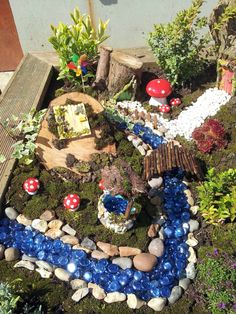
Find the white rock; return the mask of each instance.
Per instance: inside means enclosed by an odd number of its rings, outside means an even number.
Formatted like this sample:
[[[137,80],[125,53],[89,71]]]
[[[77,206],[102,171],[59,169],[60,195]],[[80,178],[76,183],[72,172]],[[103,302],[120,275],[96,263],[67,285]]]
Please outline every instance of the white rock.
[[[122,301],[126,300],[126,295],[124,293],[114,292],[110,292],[112,293],[108,293],[106,297],[104,299],[105,302],[108,303],[122,302]]]
[[[76,232],[77,231],[73,229],[70,225],[66,224],[66,225],[62,227],[62,230],[66,233],[72,236],[75,236]]]
[[[142,156],[145,156],[146,152],[142,145],[141,145],[137,147],[138,150]]]
[[[72,295],[72,300],[76,302],[78,302],[83,298],[89,293],[89,289],[87,288],[82,288],[78,290]]]
[[[41,268],[37,268],[36,270],[40,275],[41,277],[47,279],[45,278],[50,278],[52,275],[52,273],[47,271],[47,270]]]
[[[53,219],[55,220],[51,220],[48,224],[48,227],[54,229],[60,229],[62,227],[63,223],[62,221],[58,219]]]
[[[194,264],[195,263],[189,263],[186,268],[186,277],[193,280],[196,276],[197,272],[195,267]]]
[[[190,219],[190,221],[188,223],[190,228],[189,231],[192,232],[193,232],[199,229],[199,222],[196,220]]]
[[[132,267],[132,263],[133,264],[131,259],[127,257],[119,257],[114,259],[113,258],[112,263],[117,265],[121,267],[124,270]]]
[[[191,247],[193,247],[197,245],[198,244],[198,240],[194,237],[193,233],[189,233],[188,236],[188,240],[185,242]]]
[[[54,274],[55,272],[55,276],[59,279],[63,281],[69,281],[70,277],[71,277],[71,273],[70,273],[67,271],[61,268],[56,268]]]
[[[7,217],[11,220],[15,220],[19,214],[13,207],[8,207],[5,209],[5,213]]]
[[[135,139],[135,136],[133,135],[128,135],[127,139],[129,140],[127,141],[131,141]]]
[[[189,196],[191,197],[187,197],[187,202],[188,202],[190,206],[194,206],[194,201],[193,197]]]
[[[163,309],[165,305],[167,300],[166,298],[157,297],[152,299],[148,302],[148,304],[147,305],[155,311],[162,311],[162,309]]]
[[[179,280],[179,284],[177,284],[185,290],[187,290],[191,282],[189,278],[184,278]]]
[[[199,206],[195,205],[196,206],[192,206],[191,205],[190,210],[194,216],[195,215],[196,215],[199,209]]]
[[[106,296],[106,294],[104,290],[105,289],[103,289],[99,286],[97,284],[89,283],[88,286],[89,290],[90,288],[92,292],[92,294],[94,297],[95,298],[99,300],[103,300]]]
[[[39,268],[44,269],[50,272],[54,271],[53,270],[53,266],[47,262],[40,260],[36,261],[35,263]]]
[[[39,219],[34,219],[32,222],[32,227],[37,230],[43,233],[45,233],[47,231],[48,227],[48,225],[46,221]]]
[[[181,287],[179,286],[174,286],[171,291],[171,293],[168,299],[168,300],[170,304],[174,304],[182,295],[183,291]]]
[[[77,245],[79,242],[78,238],[77,238],[74,236],[69,235],[65,235],[61,237],[60,240],[65,243],[68,244],[73,245]]]
[[[29,255],[23,254],[21,258],[22,258],[22,260],[33,262],[34,262],[38,259],[37,258],[28,256]]]
[[[127,299],[127,304],[129,308],[134,309],[138,309],[142,307],[144,304],[145,306],[145,302],[137,298],[135,294],[128,294]]]
[[[78,279],[73,279],[75,280],[71,280],[70,283],[71,286],[73,290],[77,290],[83,288],[87,288],[88,285],[87,284],[84,280]]]
[[[22,260],[18,262],[14,265],[14,268],[22,268],[20,267],[25,268],[29,270],[32,271],[36,268],[35,267],[33,263],[29,261]]]
[[[184,192],[187,197],[188,199],[188,197],[192,197],[192,194],[190,190],[189,189],[185,189]]]
[[[193,248],[191,247],[189,247],[189,251],[190,255],[189,254],[188,260],[189,262],[196,263],[197,261],[196,253],[195,252]]]
[[[22,224],[26,226],[30,226],[32,224],[32,220],[31,220],[27,218],[22,214],[19,214],[16,219],[18,222],[18,223]]]
[[[158,233],[159,233],[159,238],[162,240],[164,240],[164,229],[162,226],[161,228]]]
[[[139,138],[135,138],[137,139],[133,139],[132,142],[132,144],[135,145],[133,146],[137,148],[142,142],[143,141]]]
[[[152,178],[152,179],[148,181],[149,186],[152,188],[158,188],[162,185],[163,181],[163,178],[161,177],[157,177],[159,178]]]

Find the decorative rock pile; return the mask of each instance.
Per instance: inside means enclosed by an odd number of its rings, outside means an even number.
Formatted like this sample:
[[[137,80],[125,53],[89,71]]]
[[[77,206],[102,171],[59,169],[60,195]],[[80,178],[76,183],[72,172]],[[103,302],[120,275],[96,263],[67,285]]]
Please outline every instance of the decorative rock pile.
[[[83,239],[80,245],[74,229],[55,218],[55,212],[46,211],[37,219],[32,221],[19,214],[12,208],[6,208],[5,212],[7,217],[0,220],[0,257],[5,256],[6,260],[16,260],[22,254],[20,261],[16,263],[14,267],[25,267],[31,271],[36,270],[42,278],[49,278],[53,275],[62,281],[69,282],[75,292],[72,297],[74,301],[78,302],[90,292],[94,297],[107,303],[120,302],[127,299],[128,306],[132,309],[140,308],[148,301],[147,305],[157,311],[161,311],[167,302],[171,304],[180,298],[182,294],[196,275],[196,270],[194,264],[196,260],[196,255],[193,247],[198,243],[192,232],[198,229],[199,225],[196,221],[191,219],[190,211],[194,206],[191,194],[183,180],[183,174],[180,170],[164,174],[164,185],[163,194],[166,217],[162,217],[153,223],[156,233],[149,245],[148,252],[142,252],[138,248],[120,247],[107,243],[99,242],[95,243],[88,238]],[[157,188],[161,183],[159,178],[158,183],[154,184],[152,190]]]

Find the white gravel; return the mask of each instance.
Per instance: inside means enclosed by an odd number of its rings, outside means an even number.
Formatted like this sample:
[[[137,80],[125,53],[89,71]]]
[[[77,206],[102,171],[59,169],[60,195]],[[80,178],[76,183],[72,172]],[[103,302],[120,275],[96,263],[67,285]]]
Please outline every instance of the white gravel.
[[[161,114],[156,114],[158,123],[168,129],[164,136],[168,139],[172,139],[179,135],[184,137],[188,140],[191,140],[191,135],[195,128],[200,126],[205,120],[207,117],[214,116],[221,107],[228,102],[231,96],[224,91],[216,88],[210,88],[203,93],[197,100],[180,113],[177,119],[171,120],[164,119]],[[124,108],[128,108],[132,111],[136,109],[139,111],[147,112],[142,106],[141,103],[137,102],[124,101],[116,104]],[[155,114],[151,114],[152,118]]]

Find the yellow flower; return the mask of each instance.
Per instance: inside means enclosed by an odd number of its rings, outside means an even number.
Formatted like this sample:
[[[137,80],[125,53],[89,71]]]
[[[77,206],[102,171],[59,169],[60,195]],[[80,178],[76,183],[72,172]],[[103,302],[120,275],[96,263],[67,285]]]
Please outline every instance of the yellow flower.
[[[81,67],[79,66],[78,65],[76,72],[76,76],[80,76],[82,73]]]

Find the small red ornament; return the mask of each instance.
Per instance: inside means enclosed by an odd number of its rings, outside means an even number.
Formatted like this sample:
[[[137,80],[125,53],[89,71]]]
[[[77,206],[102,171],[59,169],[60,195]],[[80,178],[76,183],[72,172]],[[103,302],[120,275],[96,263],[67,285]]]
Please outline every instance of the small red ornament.
[[[178,106],[182,103],[181,102],[180,98],[172,98],[170,101],[170,105],[174,106]]]
[[[64,207],[70,211],[75,211],[79,208],[80,204],[80,199],[79,195],[75,194],[71,194],[67,195],[64,199],[63,203]]]
[[[99,187],[102,191],[103,190],[105,189],[104,184],[104,179],[101,179],[99,182]]]
[[[165,105],[161,105],[159,108],[159,111],[163,113],[167,113],[170,112],[170,106],[166,104],[163,104]]]
[[[23,185],[23,189],[30,195],[35,195],[37,192],[40,186],[39,180],[36,178],[31,177],[29,178],[25,181]]]

